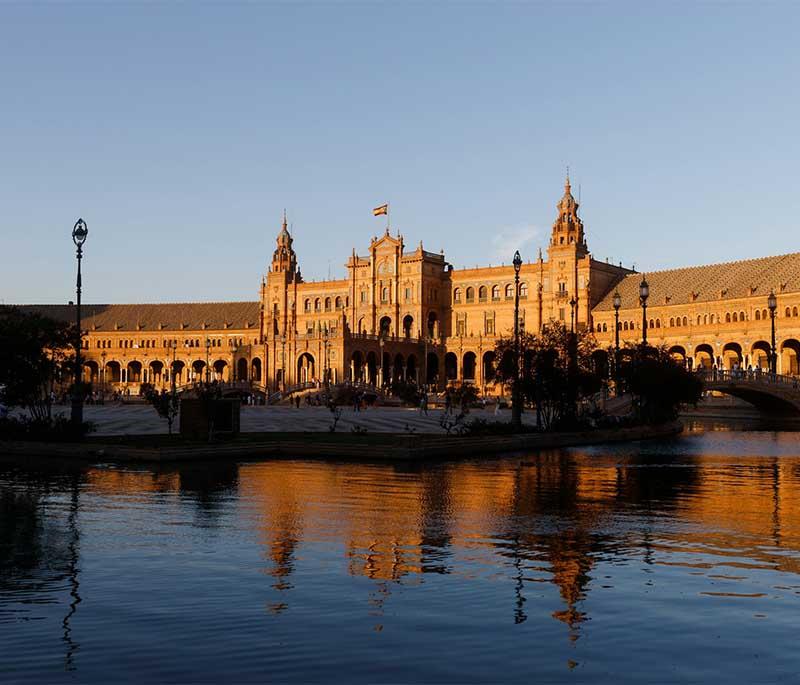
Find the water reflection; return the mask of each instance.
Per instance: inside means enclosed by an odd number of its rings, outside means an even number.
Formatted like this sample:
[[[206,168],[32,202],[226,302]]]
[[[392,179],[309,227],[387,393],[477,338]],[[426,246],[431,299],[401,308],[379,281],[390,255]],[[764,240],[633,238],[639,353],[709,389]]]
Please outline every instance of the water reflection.
[[[603,661],[596,648],[604,638],[590,624],[617,619],[640,627],[642,621],[679,627],[687,616],[654,615],[653,601],[692,601],[690,606],[727,617],[731,606],[707,602],[753,602],[752,618],[788,611],[800,595],[800,505],[795,495],[800,479],[797,435],[785,433],[736,434],[708,431],[673,442],[548,452],[521,458],[417,466],[289,461],[151,469],[51,464],[34,469],[6,463],[0,467],[0,635],[27,624],[18,639],[38,642],[40,654],[52,651],[52,619],[59,616],[62,668],[80,670],[87,642],[97,642],[106,602],[124,624],[126,611],[144,611],[115,604],[131,578],[159,595],[158,616],[193,613],[187,602],[198,603],[198,617],[210,611],[243,641],[245,626],[253,630],[252,604],[261,606],[262,617],[292,633],[296,641],[329,641],[330,656],[341,652],[327,632],[368,630],[385,634],[411,606],[431,627],[452,619],[466,635],[497,614],[496,630],[543,631],[571,649],[562,661],[570,666]],[[111,559],[121,559],[113,574],[103,574]],[[584,642],[591,657],[577,658]],[[299,658],[292,675],[304,675]],[[327,634],[307,633],[310,623]],[[424,640],[411,648],[425,650]]]

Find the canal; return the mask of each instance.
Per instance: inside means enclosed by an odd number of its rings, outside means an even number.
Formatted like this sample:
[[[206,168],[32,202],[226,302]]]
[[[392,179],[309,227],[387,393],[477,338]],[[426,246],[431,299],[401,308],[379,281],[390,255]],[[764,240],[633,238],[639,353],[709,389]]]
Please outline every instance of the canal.
[[[0,460],[0,681],[33,683],[329,681],[356,682],[532,682],[568,679],[631,682],[674,680],[761,681],[797,676],[800,662],[796,649],[800,610],[800,433],[706,422],[674,440],[555,451],[532,455],[419,466],[287,460],[222,465],[149,468],[107,465],[76,466],[57,461],[23,464]]]

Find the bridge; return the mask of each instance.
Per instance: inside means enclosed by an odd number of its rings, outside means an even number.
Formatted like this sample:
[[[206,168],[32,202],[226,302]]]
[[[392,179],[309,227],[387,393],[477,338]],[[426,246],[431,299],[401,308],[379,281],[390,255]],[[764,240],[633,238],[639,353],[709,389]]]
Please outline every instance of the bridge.
[[[800,415],[800,383],[798,377],[775,374],[759,370],[706,370],[697,372],[704,384],[704,390],[715,391],[733,396],[746,401],[763,411],[792,415]]]

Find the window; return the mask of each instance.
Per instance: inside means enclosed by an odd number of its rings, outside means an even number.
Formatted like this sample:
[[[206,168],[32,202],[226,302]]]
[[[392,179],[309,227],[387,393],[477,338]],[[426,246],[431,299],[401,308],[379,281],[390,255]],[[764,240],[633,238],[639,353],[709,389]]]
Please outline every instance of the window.
[[[505,297],[507,300],[515,298],[514,297],[514,289],[512,284],[507,284],[505,287]]]
[[[335,307],[337,310],[342,308],[342,299],[339,295],[335,299]]]
[[[381,290],[381,302],[384,303],[388,303],[389,301],[389,288],[384,286]]]
[[[325,311],[331,311],[331,300],[328,296],[324,301],[324,305]]]
[[[466,335],[466,319],[459,319],[456,323],[456,335],[462,337]]]
[[[310,312],[311,310],[311,300],[307,298],[304,302],[304,311],[306,312]]]
[[[412,297],[412,290],[410,287],[406,287],[404,291],[404,297],[406,302],[407,302],[411,301]]]
[[[485,334],[490,336],[494,334],[495,330],[494,323],[494,317],[487,317],[485,321]]]
[[[564,294],[566,293],[566,283],[564,282],[559,282],[558,285],[558,292]]]
[[[565,319],[565,309],[563,308],[559,308],[559,319],[560,321],[564,321]]]
[[[760,312],[761,311],[757,310],[755,312],[755,320],[759,320],[761,319]]]
[[[316,298],[314,302],[314,311],[317,312],[321,311],[321,302],[320,298]]]
[[[688,317],[686,316],[684,316],[682,320],[682,325],[684,326],[688,326]]]
[[[496,301],[500,300],[500,289],[499,285],[494,285],[492,288],[492,301]]]
[[[488,293],[488,290],[486,286],[480,286],[478,293],[479,293],[479,301],[482,302],[486,302]]]
[[[520,299],[526,299],[528,295],[528,288],[527,283],[521,283],[520,286]]]
[[[468,303],[474,301],[474,288],[469,286],[466,290],[466,300]]]
[[[456,303],[460,303],[461,301],[461,289],[459,288],[455,288],[453,292],[453,302]]]
[[[367,291],[363,289],[360,293],[360,299],[361,303],[365,303],[368,301],[367,296]]]

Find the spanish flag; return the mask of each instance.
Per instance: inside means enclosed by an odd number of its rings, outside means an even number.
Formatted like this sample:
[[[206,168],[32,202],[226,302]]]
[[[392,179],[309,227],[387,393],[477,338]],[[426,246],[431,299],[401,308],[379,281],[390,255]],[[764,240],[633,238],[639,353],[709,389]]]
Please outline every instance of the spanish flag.
[[[373,215],[375,216],[386,215],[388,214],[388,203],[383,205],[382,205],[373,209]]]

